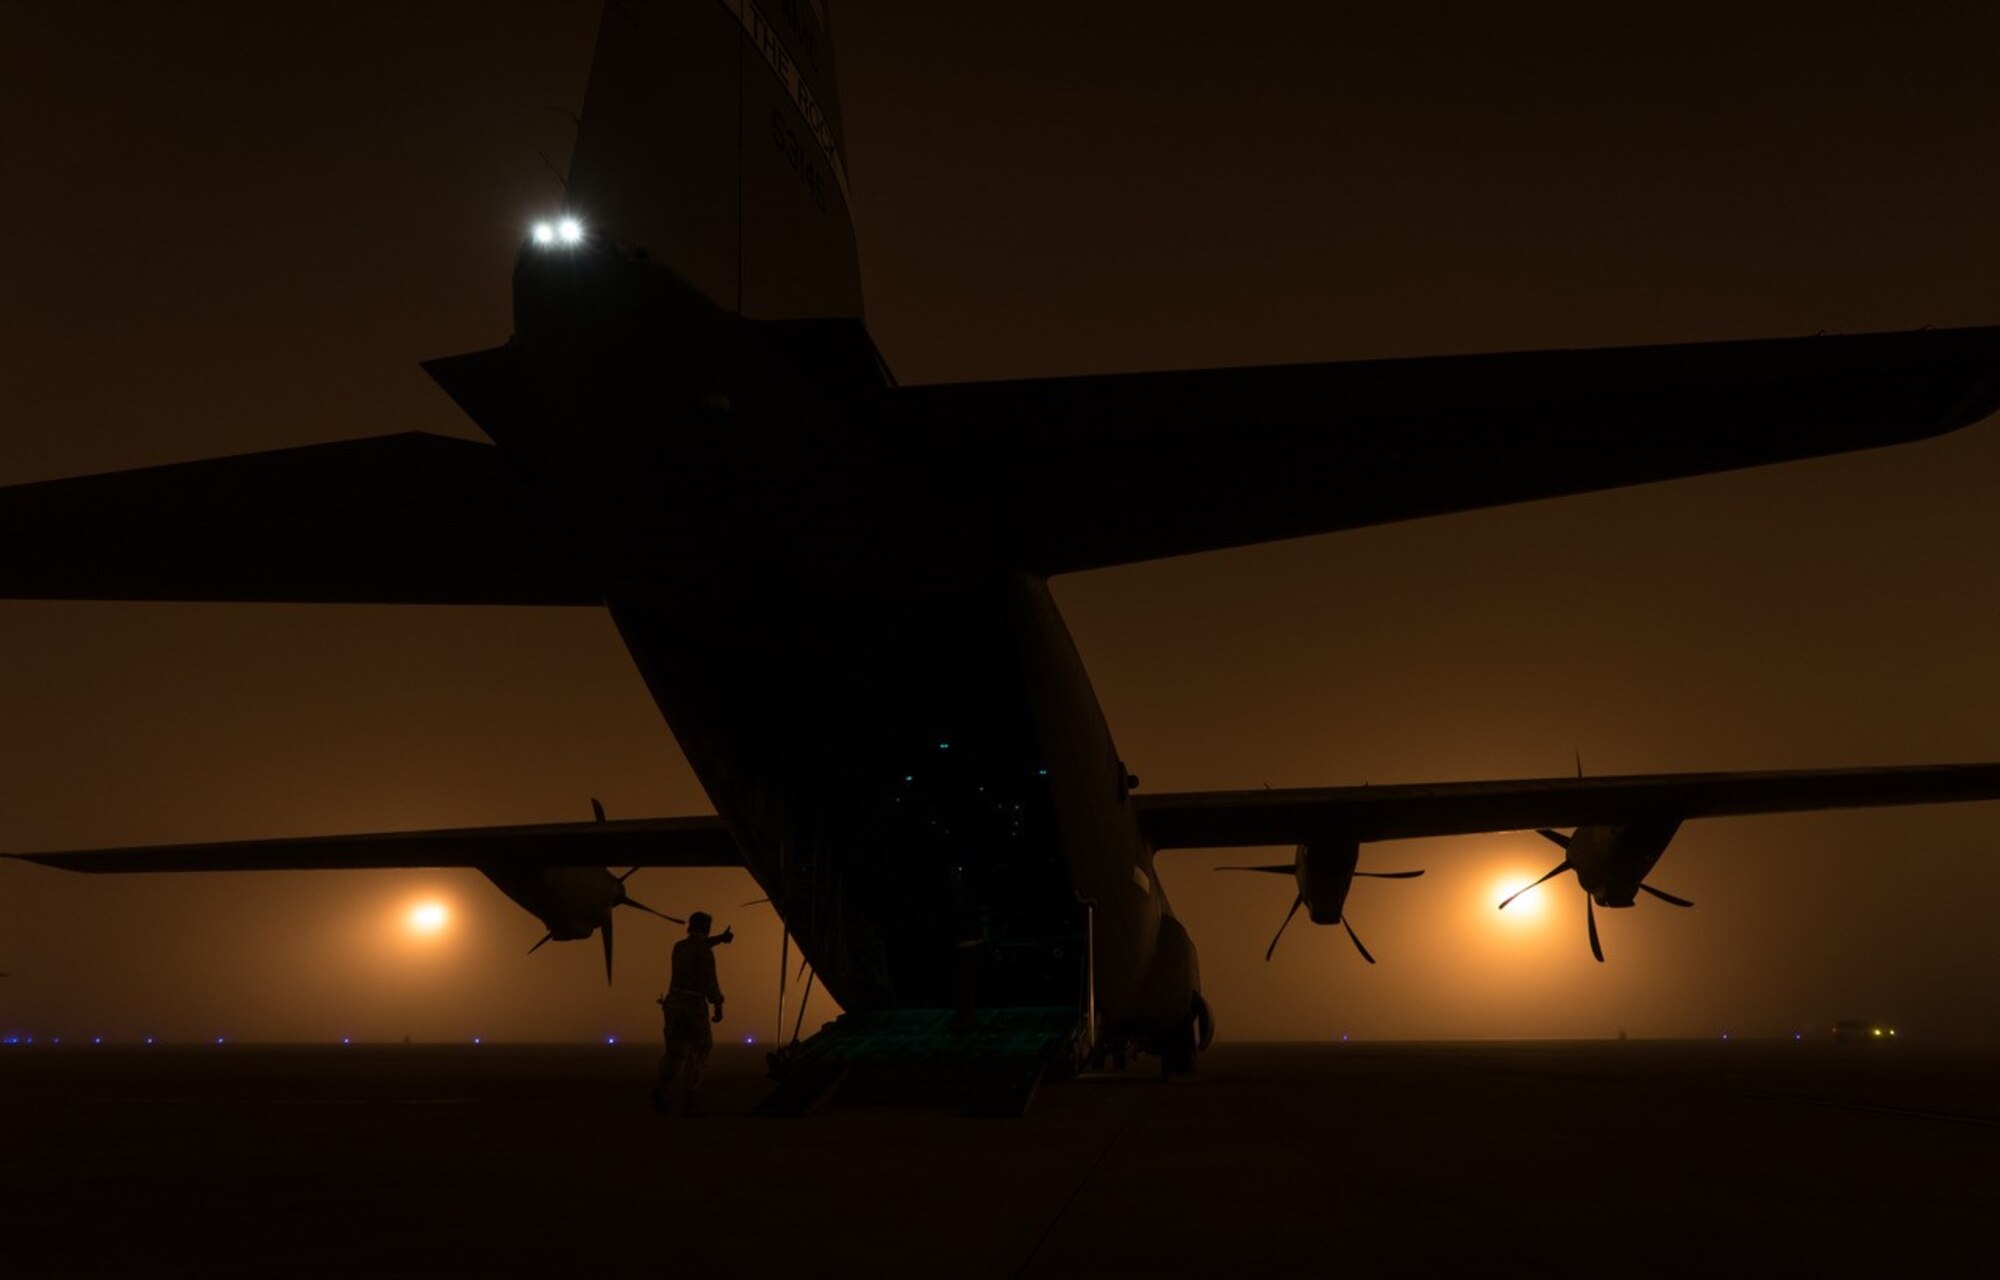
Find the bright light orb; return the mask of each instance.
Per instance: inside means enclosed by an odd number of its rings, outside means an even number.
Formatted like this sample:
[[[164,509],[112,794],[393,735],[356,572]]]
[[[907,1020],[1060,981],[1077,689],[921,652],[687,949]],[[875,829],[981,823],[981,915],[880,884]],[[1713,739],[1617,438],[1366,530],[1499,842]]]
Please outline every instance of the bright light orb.
[[[551,224],[544,222],[538,222],[531,227],[531,239],[535,244],[545,246],[553,244],[556,238],[556,231]]]
[[[555,235],[565,245],[575,245],[583,239],[583,228],[581,222],[573,217],[564,217],[556,224]]]
[[[442,902],[428,901],[413,906],[406,919],[407,928],[413,933],[420,935],[434,935],[442,931],[449,922],[449,911]]]
[[[1544,913],[1544,902],[1549,886],[1545,885],[1521,894],[1496,913],[1504,922],[1516,925],[1535,922]],[[1497,904],[1534,882],[1534,874],[1516,875],[1511,874],[1495,882],[1491,891],[1491,900]]]

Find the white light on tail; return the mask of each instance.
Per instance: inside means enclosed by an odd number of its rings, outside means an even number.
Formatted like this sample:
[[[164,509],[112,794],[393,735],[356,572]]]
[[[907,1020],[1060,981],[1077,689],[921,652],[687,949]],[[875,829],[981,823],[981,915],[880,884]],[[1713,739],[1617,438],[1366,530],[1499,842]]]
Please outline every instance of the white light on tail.
[[[585,229],[581,220],[573,216],[565,216],[553,221],[542,221],[532,224],[530,231],[531,240],[538,247],[546,248],[579,246],[585,241]]]

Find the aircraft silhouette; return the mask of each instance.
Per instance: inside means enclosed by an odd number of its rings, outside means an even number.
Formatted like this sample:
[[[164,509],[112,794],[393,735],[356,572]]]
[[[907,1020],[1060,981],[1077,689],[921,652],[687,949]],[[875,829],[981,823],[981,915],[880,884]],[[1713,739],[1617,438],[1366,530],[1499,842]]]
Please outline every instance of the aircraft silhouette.
[[[612,911],[631,903],[609,866],[746,866],[830,995],[850,1012],[948,1008],[954,1000],[955,903],[985,931],[979,1002],[995,1009],[1070,1009],[1080,1044],[1133,1044],[1184,1068],[1213,1032],[1194,945],[1160,890],[1154,856],[1165,849],[1298,845],[1292,873],[1315,921],[1344,923],[1345,893],[1361,844],[1384,839],[1561,827],[1640,832],[1708,816],[2000,797],[2000,764],[1138,795],[1047,583],[1066,572],[1925,439],[1983,419],[2000,403],[2000,328],[910,386],[897,385],[864,324],[825,4],[636,0],[606,6],[563,203],[524,231],[512,271],[514,331],[502,344],[424,365],[492,444],[406,433],[0,489],[0,598],[553,605],[607,610],[717,815],[24,854],[40,864],[88,872],[423,866],[480,868],[560,939],[603,935],[609,972]],[[1568,855],[1595,904],[1617,896],[1628,863],[1584,880],[1597,837],[1578,833]]]

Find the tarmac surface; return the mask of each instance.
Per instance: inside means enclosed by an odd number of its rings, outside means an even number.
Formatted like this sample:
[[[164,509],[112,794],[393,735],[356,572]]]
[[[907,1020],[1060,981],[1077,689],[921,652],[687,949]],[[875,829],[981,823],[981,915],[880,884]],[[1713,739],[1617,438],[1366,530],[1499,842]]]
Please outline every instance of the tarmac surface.
[[[0,1267],[6,1277],[100,1275],[744,1275],[1109,1276],[1139,1274],[1655,1274],[1779,1267],[1786,1273],[1990,1274],[2000,1196],[2000,1054],[1922,1053],[1907,1045],[1639,1043],[1218,1045],[1195,1080],[1164,1082],[1144,1068],[1045,1086],[1025,1119],[968,1120],[943,1107],[849,1098],[801,1120],[744,1115],[768,1087],[752,1051],[719,1049],[702,1116],[662,1118],[647,1105],[651,1047],[10,1047],[0,1051]]]

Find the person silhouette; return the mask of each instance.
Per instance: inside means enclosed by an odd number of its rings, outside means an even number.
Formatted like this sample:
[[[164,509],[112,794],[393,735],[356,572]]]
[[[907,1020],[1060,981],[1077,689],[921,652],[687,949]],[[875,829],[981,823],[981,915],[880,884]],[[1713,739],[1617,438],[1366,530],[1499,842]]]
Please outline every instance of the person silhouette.
[[[683,1114],[693,1114],[699,1109],[699,1091],[713,1045],[712,1023],[722,1022],[724,1000],[717,977],[713,948],[733,940],[733,930],[726,929],[720,936],[710,938],[712,919],[707,912],[696,911],[688,919],[688,936],[676,943],[671,952],[669,990],[659,1000],[663,1013],[664,1049],[650,1096],[656,1109],[664,1113],[672,1110],[672,1091],[678,1078],[685,1077],[680,1107]]]

